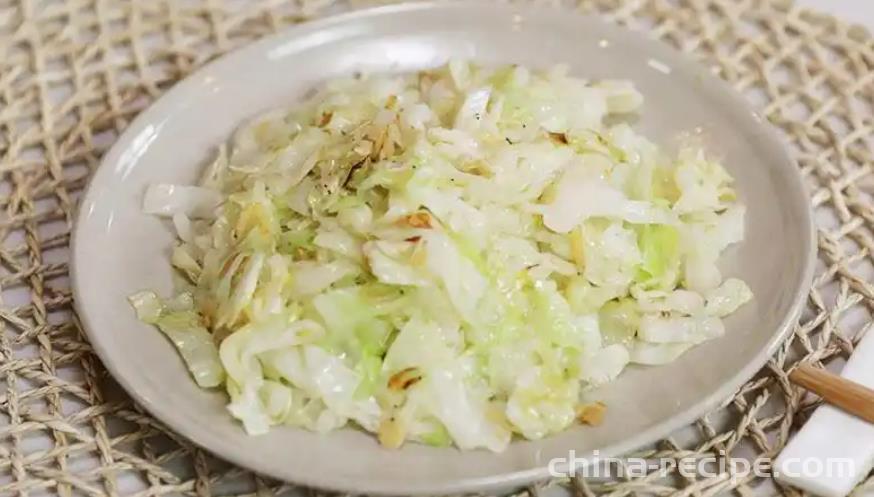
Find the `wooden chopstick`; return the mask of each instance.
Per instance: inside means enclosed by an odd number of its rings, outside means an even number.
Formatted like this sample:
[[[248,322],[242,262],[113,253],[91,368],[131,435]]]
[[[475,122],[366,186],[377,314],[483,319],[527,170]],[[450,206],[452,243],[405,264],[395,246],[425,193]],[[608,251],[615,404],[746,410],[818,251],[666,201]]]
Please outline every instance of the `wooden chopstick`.
[[[826,402],[845,411],[874,424],[874,390],[823,369],[817,368],[807,364],[802,364],[788,374],[790,381],[818,395]]]

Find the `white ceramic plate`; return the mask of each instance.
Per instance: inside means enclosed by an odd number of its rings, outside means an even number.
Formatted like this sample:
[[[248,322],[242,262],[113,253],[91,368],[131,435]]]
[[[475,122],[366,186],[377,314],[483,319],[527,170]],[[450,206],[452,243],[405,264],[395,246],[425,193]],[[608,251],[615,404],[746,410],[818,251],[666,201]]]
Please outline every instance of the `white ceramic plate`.
[[[112,374],[140,404],[180,434],[222,457],[271,476],[320,487],[367,493],[443,493],[520,485],[547,476],[547,461],[575,449],[580,457],[597,449],[604,456],[622,453],[663,437],[713,408],[760,368],[789,330],[801,306],[812,272],[813,238],[808,203],[797,171],[773,133],[741,99],[715,78],[660,44],[623,30],[558,10],[519,10],[508,6],[457,4],[418,3],[360,11],[290,29],[220,59],[180,83],[134,121],[104,159],[84,198],[75,234],[73,261],[76,306],[92,344]],[[289,104],[324,79],[358,71],[409,71],[441,64],[451,57],[466,57],[485,63],[517,63],[538,67],[567,62],[574,74],[595,78],[631,78],[647,98],[639,125],[648,136],[667,142],[681,132],[703,127],[734,178],[748,211],[746,241],[724,254],[724,273],[745,279],[756,299],[727,320],[727,336],[694,349],[672,364],[657,368],[632,368],[597,394],[609,407],[607,421],[597,428],[577,427],[542,441],[515,441],[505,453],[467,452],[409,444],[398,450],[383,450],[371,435],[350,429],[324,436],[292,428],[275,429],[267,436],[249,437],[225,411],[225,394],[203,391],[194,384],[174,348],[158,331],[137,321],[125,297],[147,287],[169,295],[172,288],[168,259],[174,236],[163,222],[140,212],[143,190],[152,182],[190,183],[213,151],[242,120],[272,108]]]

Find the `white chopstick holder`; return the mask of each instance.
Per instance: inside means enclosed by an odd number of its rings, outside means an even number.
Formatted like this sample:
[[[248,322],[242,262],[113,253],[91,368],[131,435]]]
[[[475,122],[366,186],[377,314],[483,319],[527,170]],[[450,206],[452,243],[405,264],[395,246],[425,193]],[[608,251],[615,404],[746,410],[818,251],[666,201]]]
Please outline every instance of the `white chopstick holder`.
[[[842,497],[848,495],[853,489],[874,467],[874,425],[830,405],[822,405],[816,410],[808,421],[786,446],[774,463],[774,475],[777,480],[824,497]],[[858,345],[842,371],[841,376],[874,389],[874,333],[869,332]]]

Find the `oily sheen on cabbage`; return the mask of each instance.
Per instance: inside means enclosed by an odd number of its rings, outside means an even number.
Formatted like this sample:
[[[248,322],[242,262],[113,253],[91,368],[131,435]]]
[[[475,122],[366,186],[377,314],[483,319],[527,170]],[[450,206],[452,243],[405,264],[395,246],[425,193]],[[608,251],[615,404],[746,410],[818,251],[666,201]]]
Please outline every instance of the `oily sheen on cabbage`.
[[[440,68],[402,76],[360,76],[328,82],[313,98],[289,111],[270,112],[241,127],[194,186],[155,184],[146,191],[144,211],[171,219],[178,239],[170,261],[178,277],[178,293],[165,300],[148,290],[129,297],[140,319],[156,326],[174,343],[199,386],[227,390],[230,412],[250,434],[261,434],[280,424],[327,432],[351,423],[376,434],[383,445],[396,448],[408,440],[439,446],[502,451],[515,435],[534,440],[567,428],[578,420],[588,391],[616,377],[630,363],[654,365],[670,362],[691,347],[725,333],[722,320],[752,297],[740,279],[723,279],[716,264],[722,250],[744,238],[744,213],[725,170],[691,138],[669,153],[634,131],[625,118],[640,110],[644,97],[627,81],[588,81],[570,76],[561,66],[542,73],[515,66],[486,69],[460,60]]]

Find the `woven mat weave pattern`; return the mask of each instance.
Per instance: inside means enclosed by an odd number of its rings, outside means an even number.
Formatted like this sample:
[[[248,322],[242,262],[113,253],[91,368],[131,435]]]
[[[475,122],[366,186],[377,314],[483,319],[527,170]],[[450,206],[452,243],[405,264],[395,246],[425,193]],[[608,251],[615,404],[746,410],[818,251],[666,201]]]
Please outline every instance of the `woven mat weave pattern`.
[[[349,3],[330,0],[129,0],[0,0],[0,496],[278,495],[295,492],[296,487],[262,479],[213,458],[171,432],[132,403],[109,378],[84,337],[72,311],[68,277],[68,246],[77,200],[102,154],[134,116],[180,79],[213,57],[291,24],[349,7]],[[798,165],[809,186],[818,221],[819,271],[805,311],[792,336],[763,370],[724,405],[682,432],[645,451],[645,456],[674,458],[725,454],[755,459],[773,457],[816,404],[788,384],[785,373],[800,359],[842,362],[869,327],[874,299],[873,229],[874,217],[874,42],[864,30],[795,9],[789,2],[773,0],[586,0],[541,2],[591,12],[663,40],[691,54],[743,92],[780,129],[796,153]],[[743,496],[764,485],[788,495],[797,492],[730,469],[715,475],[694,477],[656,474],[610,482],[556,481],[521,491],[537,495],[548,485],[561,485],[579,495],[613,494],[708,495],[730,490]],[[351,2],[352,8],[373,2]]]

